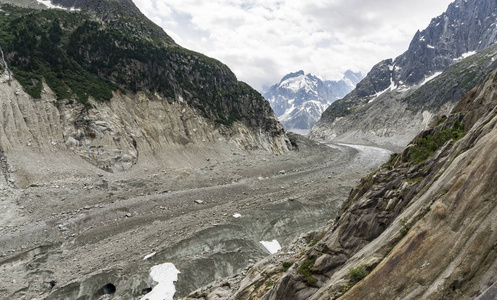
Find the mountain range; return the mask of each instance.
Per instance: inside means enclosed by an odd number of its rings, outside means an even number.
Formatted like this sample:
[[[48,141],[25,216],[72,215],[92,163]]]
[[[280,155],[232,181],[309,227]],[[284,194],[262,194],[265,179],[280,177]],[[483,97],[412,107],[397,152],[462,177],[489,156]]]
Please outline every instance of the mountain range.
[[[337,81],[323,80],[316,76],[311,74],[305,74],[302,70],[297,72],[288,74],[282,78],[279,83],[272,86],[265,91],[263,95],[269,102],[279,120],[286,129],[298,133],[307,134],[315,123],[320,119],[321,115],[328,106],[335,101],[342,98],[355,88],[356,84],[364,77],[359,73],[355,73],[350,70],[346,72],[341,80]]]
[[[321,119],[313,128],[310,135],[314,140],[349,142],[368,144],[389,145],[397,149],[403,147],[420,131],[427,127],[432,119],[448,113],[460,97],[485,78],[495,67],[492,49],[478,56],[473,56],[493,45],[497,39],[497,29],[495,25],[497,10],[497,2],[489,0],[477,1],[458,0],[449,5],[446,12],[432,20],[427,28],[416,33],[407,51],[395,59],[387,59],[377,64],[357,86],[357,88],[341,100],[333,103],[323,114]],[[446,82],[444,88],[439,87],[434,80]]]

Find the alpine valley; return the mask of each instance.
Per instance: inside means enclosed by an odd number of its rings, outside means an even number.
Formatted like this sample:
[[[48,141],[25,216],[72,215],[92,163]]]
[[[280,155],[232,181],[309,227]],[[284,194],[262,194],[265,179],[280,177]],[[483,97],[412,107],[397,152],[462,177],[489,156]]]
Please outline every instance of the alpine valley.
[[[496,0],[455,0],[441,16],[434,18],[426,29],[417,32],[405,54],[379,62],[365,77],[349,71],[336,83],[300,71],[286,76],[262,95],[243,82],[222,62],[179,46],[170,35],[143,15],[131,0],[0,0],[0,299],[94,300],[125,299],[194,299],[198,300],[259,299],[494,299],[497,292],[497,186],[495,182],[497,171],[497,6]],[[277,116],[289,131],[307,130],[313,125],[309,138],[286,131]]]

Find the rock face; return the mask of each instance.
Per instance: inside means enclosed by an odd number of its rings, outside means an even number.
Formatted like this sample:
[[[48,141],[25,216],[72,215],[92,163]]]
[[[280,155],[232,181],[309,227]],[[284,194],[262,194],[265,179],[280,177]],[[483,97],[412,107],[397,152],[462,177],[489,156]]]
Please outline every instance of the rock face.
[[[495,247],[497,235],[494,224],[497,204],[497,187],[494,183],[497,166],[497,70],[486,81],[472,90],[460,100],[449,115],[418,135],[405,149],[376,171],[361,180],[361,184],[352,190],[334,223],[299,253],[285,260],[288,264],[259,265],[250,270],[237,291],[233,291],[227,299],[256,299],[257,295],[264,299],[472,299],[480,295],[485,299],[494,294],[497,279]]]
[[[335,102],[324,112],[321,119],[311,131],[311,138],[318,140],[332,140],[344,142],[357,142],[377,144],[389,144],[401,148],[420,131],[426,127],[430,115],[446,114],[459,98],[487,76],[491,69],[478,75],[478,70],[471,70],[466,74],[459,74],[463,84],[448,87],[442,91],[438,89],[433,92],[446,94],[442,101],[431,102],[422,97],[411,96],[419,87],[446,71],[452,65],[493,45],[497,39],[497,29],[494,24],[497,11],[497,4],[493,1],[458,0],[450,5],[445,13],[431,21],[430,25],[424,30],[416,33],[407,51],[395,59],[385,60],[374,66],[363,81],[358,84],[356,89],[343,99]],[[367,119],[367,122],[357,122],[358,119]],[[473,64],[479,69],[480,63]],[[453,96],[448,95],[454,91]]]
[[[286,129],[292,131],[299,133],[307,133],[318,120],[325,109],[336,100],[342,98],[355,88],[356,84],[364,77],[359,73],[355,73],[349,70],[344,75],[343,79],[339,81],[324,81],[310,73],[306,75],[303,71],[288,74],[277,84],[270,87],[263,95],[269,102],[275,113]]]
[[[143,15],[133,2],[132,0],[51,0],[52,4],[72,9],[79,9],[90,13],[99,19],[119,30],[123,30],[140,34],[149,35],[153,35],[161,37],[165,43],[174,43],[173,39],[166,34],[161,28]],[[133,19],[140,21],[138,22],[128,22]]]
[[[78,8],[82,11],[16,9],[3,3],[1,18],[18,38],[6,35],[0,41],[6,60],[14,75],[14,79],[9,79],[7,71],[2,64],[1,103],[0,148],[9,164],[17,169],[17,178],[19,186],[28,185],[36,178],[37,167],[25,161],[28,156],[58,159],[58,155],[83,159],[105,171],[115,172],[128,170],[138,162],[141,156],[161,160],[166,155],[180,151],[193,151],[214,143],[225,143],[242,150],[263,149],[277,153],[288,150],[291,146],[283,128],[262,96],[244,83],[238,81],[233,73],[222,63],[178,46],[160,29],[143,16],[131,1],[54,1],[54,4]],[[25,22],[33,33],[20,29]]]

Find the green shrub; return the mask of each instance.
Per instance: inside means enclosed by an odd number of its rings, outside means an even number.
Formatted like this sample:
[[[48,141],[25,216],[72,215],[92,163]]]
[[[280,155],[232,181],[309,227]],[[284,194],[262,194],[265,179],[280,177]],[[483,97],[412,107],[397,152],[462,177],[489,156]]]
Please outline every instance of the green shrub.
[[[400,223],[402,224],[402,228],[398,231],[404,236],[407,234],[411,227],[407,222],[408,222],[408,217],[403,217],[405,218],[400,219]]]
[[[289,262],[284,262],[282,265],[282,272],[285,272],[292,267],[293,263]]]
[[[297,273],[303,276],[305,281],[309,284],[311,285],[315,285],[317,283],[317,279],[313,277],[310,269],[311,269],[315,262],[315,260],[313,259],[306,259],[297,270]]]
[[[356,283],[360,281],[364,278],[369,274],[366,269],[365,265],[361,264],[359,267],[355,268],[350,268],[349,270],[349,274],[354,282]]]
[[[445,115],[444,115],[438,119],[435,126],[437,126],[443,123],[447,120],[447,116]]]
[[[308,246],[311,247],[315,246],[324,236],[325,234],[325,232],[322,232],[311,241]]]
[[[423,176],[419,176],[417,177],[408,179],[407,182],[410,184],[416,183],[420,181],[424,178]]]
[[[423,138],[418,139],[415,146],[410,148],[410,159],[418,164],[426,160],[430,156],[434,153],[449,140],[458,140],[464,136],[464,124],[457,120],[453,124],[452,128],[444,130],[434,132],[434,133]]]
[[[393,165],[393,161],[396,159],[399,154],[397,153],[392,153],[390,156],[389,160],[388,161],[384,166],[389,169],[392,169]]]

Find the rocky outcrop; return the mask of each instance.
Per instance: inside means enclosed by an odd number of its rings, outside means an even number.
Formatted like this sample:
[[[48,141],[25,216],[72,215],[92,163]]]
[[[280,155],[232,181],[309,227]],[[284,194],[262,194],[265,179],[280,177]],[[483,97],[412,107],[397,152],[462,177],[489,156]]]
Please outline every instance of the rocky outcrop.
[[[298,253],[284,260],[279,267],[258,265],[248,272],[240,288],[222,299],[351,299],[472,299],[481,294],[492,295],[492,286],[497,281],[495,246],[497,242],[497,232],[492,224],[496,217],[497,192],[494,180],[497,167],[497,71],[484,82],[462,98],[447,117],[441,119],[429,129],[420,133],[405,149],[376,171],[363,178],[360,185],[352,190],[333,225]]]
[[[325,141],[333,140],[342,142],[392,145],[401,148],[421,130],[425,129],[431,115],[447,114],[460,97],[483,80],[492,70],[493,61],[480,61],[480,59],[470,58],[472,66],[464,65],[457,76],[459,81],[453,81],[451,85],[437,86],[432,79],[447,76],[454,77],[454,70],[449,67],[474,54],[489,48],[497,41],[497,30],[494,25],[497,6],[494,1],[458,0],[451,4],[445,13],[431,21],[430,25],[424,30],[416,33],[407,51],[396,59],[383,61],[376,65],[356,89],[343,99],[335,102],[324,112],[321,119],[313,128],[310,135],[314,140]],[[421,86],[424,90],[424,96],[415,91]],[[482,65],[491,66],[483,72],[480,72]],[[427,85],[431,79],[431,84]]]

